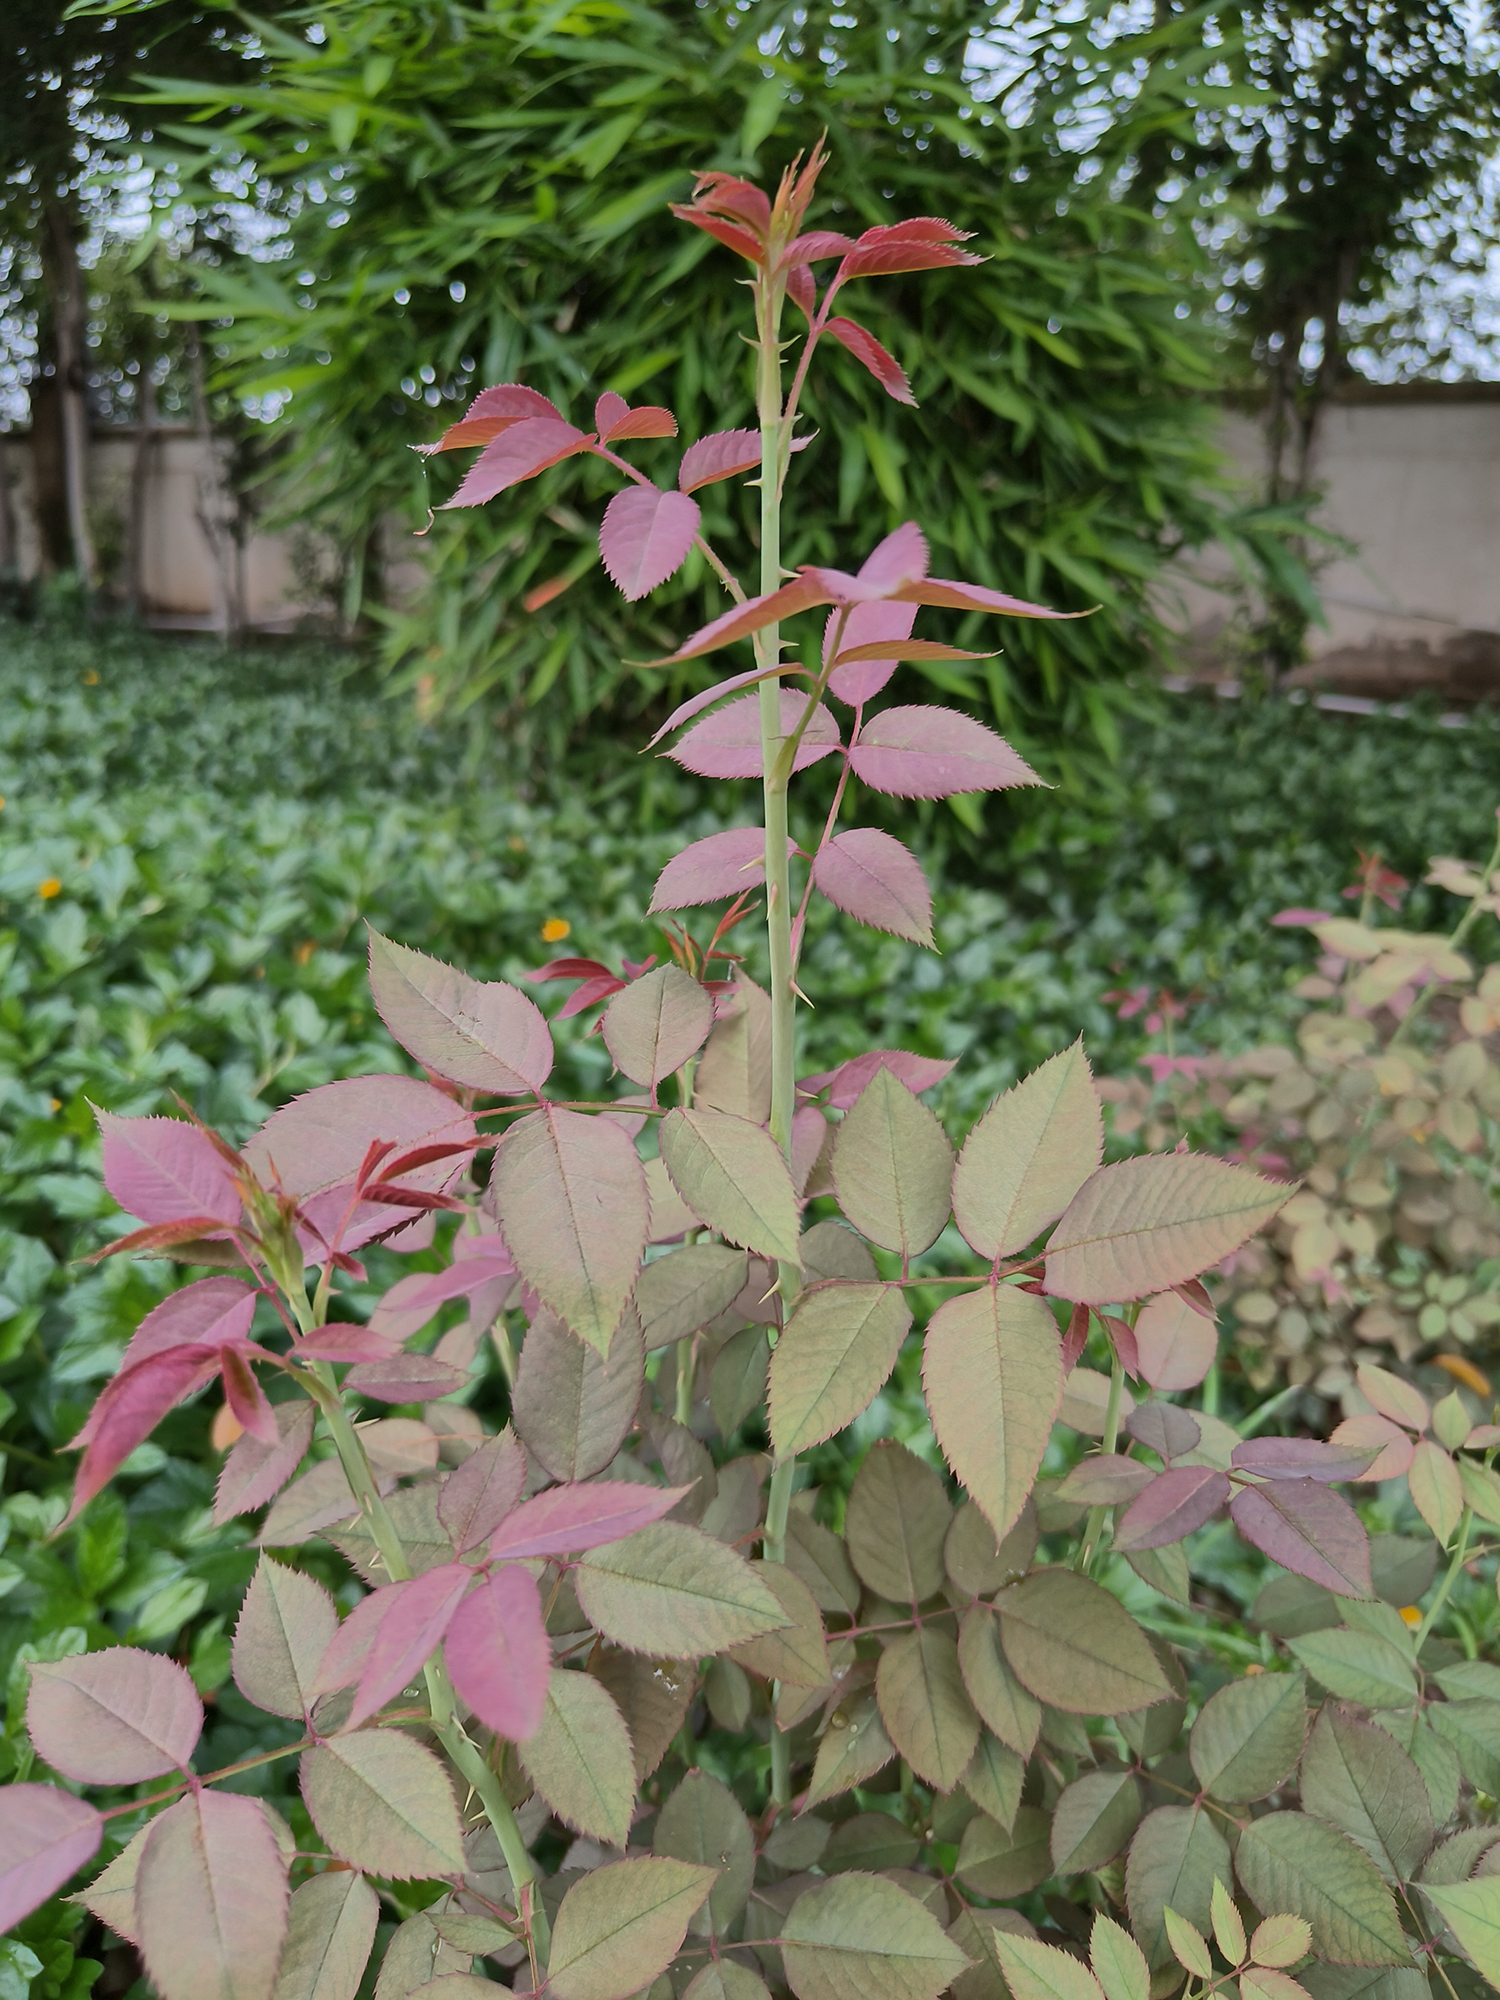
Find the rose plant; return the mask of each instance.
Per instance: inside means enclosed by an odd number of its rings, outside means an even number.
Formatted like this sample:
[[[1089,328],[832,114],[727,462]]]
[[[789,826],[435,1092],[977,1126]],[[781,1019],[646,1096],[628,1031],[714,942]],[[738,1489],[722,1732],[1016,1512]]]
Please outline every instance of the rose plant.
[[[113,1819],[152,1814],[80,1893],[100,1921],[135,1944],[163,2000],[354,2000],[386,1900],[400,1915],[374,1990],[457,2000],[500,1983],[566,2000],[764,2000],[768,1990],[807,2000],[1146,2000],[1179,1988],[1259,1999],[1456,1992],[1500,1973],[1500,1671],[1440,1633],[1470,1598],[1500,1427],[1430,1415],[1461,1517],[1427,1516],[1452,1555],[1427,1611],[1409,1620],[1410,1539],[1371,1537],[1338,1483],[1363,1478],[1394,1438],[1262,1436],[1182,1405],[1216,1355],[1207,1273],[1288,1202],[1292,1187],[1181,1148],[1104,1165],[1100,1101],[1077,1043],[993,1103],[956,1150],[923,1096],[951,1066],[887,1048],[798,1079],[798,956],[815,894],[858,921],[930,943],[930,895],[916,859],[887,832],[839,824],[856,786],[917,800],[1037,782],[993,731],[939,707],[878,704],[899,662],[974,656],[913,632],[918,607],[1036,618],[1046,609],[930,573],[920,530],[900,525],[850,570],[782,567],[782,516],[802,387],[819,345],[836,340],[902,402],[911,391],[891,356],[836,305],[856,280],[974,262],[952,224],[925,217],[849,237],[807,225],[818,155],[765,192],[715,172],[679,212],[748,266],[760,428],[699,438],[663,486],[635,471],[623,447],[676,434],[671,413],[600,396],[588,431],[518,384],[485,391],[436,448],[482,447],[454,502],[478,505],[572,453],[592,452],[626,477],[600,528],[604,562],[628,599],[642,598],[698,549],[733,601],[669,657],[686,662],[749,639],[755,662],[682,705],[665,726],[690,770],[763,780],[764,824],[699,840],[668,864],[655,890],[672,949],[664,963],[557,959],[532,977],[578,982],[557,1020],[594,1011],[624,1091],[601,1103],[548,1098],[554,1030],[530,997],[370,935],[370,985],[384,1021],[426,1074],[337,1081],[291,1101],[237,1153],[195,1119],[101,1117],[106,1183],[138,1227],[109,1247],[209,1269],[147,1315],[80,1434],[74,1519],[165,1414],[216,1379],[241,1433],[222,1466],[218,1517],[265,1513],[232,1655],[240,1693],[289,1727],[283,1745],[216,1772],[194,1767],[204,1710],[188,1673],[168,1656],[122,1645],[32,1666],[29,1745],[0,1822],[0,1912],[12,1923],[94,1861]],[[1298,1594],[1294,1633],[1242,1672],[1190,1679],[1158,1611],[1191,1595],[1193,1536],[1223,1514]],[[826,1448],[869,1408],[912,1341],[936,1449],[876,1442],[845,1493]],[[751,473],[760,483],[759,584],[752,595],[703,538],[696,488]],[[452,1261],[397,1281],[366,1324],[335,1311],[368,1245],[428,1246],[441,1218]],[[299,1851],[280,1816],[231,1785],[251,1765],[293,1755],[317,1848]],[[463,1399],[486,1337],[510,1381],[510,1424],[489,1436]],[[794,773],[831,757],[838,773],[823,823],[799,846],[787,803]],[[321,1536],[367,1588],[346,1616],[295,1553]],[[732,954],[733,932],[763,889],[771,976],[763,990]],[[826,612],[817,665],[782,659],[782,621]],[[1403,1440],[1429,1427],[1394,1375],[1386,1394]],[[790,383],[783,378],[788,306],[805,322]],[[468,1316],[423,1351],[435,1314],[462,1299]],[[724,905],[703,937],[676,913]]]

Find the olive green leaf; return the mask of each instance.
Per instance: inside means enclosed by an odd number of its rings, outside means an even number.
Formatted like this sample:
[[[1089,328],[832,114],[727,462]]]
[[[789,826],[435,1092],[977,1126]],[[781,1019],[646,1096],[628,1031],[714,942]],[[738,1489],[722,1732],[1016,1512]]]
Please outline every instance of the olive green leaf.
[[[1169,1907],[1204,1931],[1211,1923],[1213,1881],[1230,1878],[1231,1862],[1229,1847],[1208,1811],[1198,1806],[1163,1806],[1147,1815],[1132,1841],[1126,1869],[1126,1893],[1132,1928],[1136,1941],[1154,1970],[1169,1962],[1172,1956],[1165,1929],[1165,1910]]]
[[[631,1739],[638,1782],[642,1782],[656,1770],[682,1724],[692,1700],[697,1680],[696,1663],[671,1658],[643,1656],[609,1647],[596,1647],[591,1652],[587,1670],[605,1686],[619,1710]]]
[[[1500,1700],[1474,1698],[1433,1704],[1425,1711],[1427,1720],[1440,1738],[1456,1752],[1461,1769],[1473,1784],[1493,1797],[1500,1796]]]
[[[992,1284],[945,1301],[932,1316],[924,1342],[923,1382],[933,1427],[947,1461],[988,1518],[997,1537],[1005,1536],[1018,1519],[1034,1484],[1063,1393],[1061,1345],[1053,1315],[1043,1300],[1014,1286]]]
[[[715,1231],[733,1243],[777,1260],[798,1262],[798,1224],[796,1198],[785,1157],[763,1126],[723,1111],[674,1109],[663,1119],[659,1139],[660,1155],[675,1186],[690,1209]]]
[[[1272,1968],[1285,1968],[1295,1964],[1307,1955],[1311,1944],[1311,1928],[1302,1918],[1282,1913],[1266,1917],[1257,1927],[1250,1940],[1250,1952],[1255,1965]]]
[[[769,1371],[770,1429],[778,1457],[785,1459],[835,1435],[862,1414],[888,1377],[912,1320],[901,1285],[834,1281],[815,1285],[803,1293],[777,1344]]]
[[[630,1738],[619,1710],[602,1682],[588,1674],[555,1667],[550,1672],[546,1704],[540,1728],[518,1748],[521,1762],[540,1796],[565,1823],[601,1841],[623,1848],[627,1842],[636,1788],[636,1769]]]
[[[883,1725],[873,1689],[865,1688],[845,1695],[832,1712],[818,1749],[806,1805],[812,1806],[864,1782],[882,1768],[896,1753]]]
[[[832,1679],[825,1633],[819,1608],[805,1582],[786,1566],[768,1561],[753,1562],[752,1569],[779,1603],[787,1623],[778,1629],[734,1648],[733,1656],[742,1666],[766,1678],[805,1688],[825,1688]]]
[[[786,1564],[807,1584],[820,1609],[831,1614],[854,1614],[858,1609],[862,1588],[849,1562],[842,1540],[813,1519],[811,1512],[794,1504],[789,1513],[786,1546]]]
[[[959,1882],[973,1892],[999,1901],[1023,1895],[1048,1878],[1053,1868],[1050,1845],[1050,1814],[1033,1807],[1020,1807],[1009,1830],[980,1811],[963,1829],[956,1871]]]
[[[704,1935],[722,1936],[745,1908],[754,1875],[756,1853],[755,1838],[747,1818],[727,1786],[703,1771],[689,1771],[665,1802],[658,1815],[651,1845],[655,1854],[718,1869],[719,1875],[706,1901],[689,1921],[689,1930]]]
[[[848,2000],[853,1993],[870,2000],[935,2000],[969,1962],[929,1911],[897,1884],[873,1875],[846,1872],[807,1890],[796,1900],[782,1927],[782,1954],[788,1982],[799,2000]]]
[[[617,1069],[654,1092],[659,1083],[679,1069],[704,1043],[714,1023],[713,1002],[701,983],[674,964],[665,964],[643,975],[615,995],[603,1013],[602,1036]]]
[[[633,1299],[647,1351],[686,1337],[718,1318],[744,1289],[749,1263],[744,1251],[719,1244],[697,1244],[674,1250],[645,1264],[637,1280]]]
[[[1380,1634],[1327,1628],[1291,1640],[1288,1647],[1311,1675],[1334,1695],[1372,1709],[1405,1707],[1416,1700],[1419,1686],[1414,1671],[1397,1646]]]
[[[1279,1787],[1296,1768],[1307,1733],[1306,1679],[1302,1673],[1264,1674],[1229,1682],[1209,1697],[1193,1726],[1188,1745],[1194,1772],[1205,1791],[1215,1798],[1234,1801],[1263,1798]]]
[[[663,1521],[588,1553],[575,1570],[575,1586],[585,1614],[602,1634],[630,1651],[659,1654],[667,1646],[678,1656],[693,1657],[716,1652],[776,1629],[788,1621],[777,1599],[745,1559],[719,1541],[685,1524]]]
[[[1004,1745],[991,1729],[983,1728],[971,1760],[961,1779],[962,1788],[974,1805],[1009,1831],[1013,1829],[1025,1775],[1026,1762],[1018,1753]]]
[[[709,1401],[714,1420],[723,1439],[732,1439],[741,1426],[765,1402],[771,1351],[766,1327],[752,1324],[731,1336],[715,1356],[710,1374]]]
[[[1388,1732],[1337,1703],[1326,1703],[1318,1715],[1302,1760],[1299,1786],[1302,1808],[1342,1829],[1374,1862],[1387,1881],[1394,1885],[1411,1879],[1433,1845],[1434,1825],[1429,1797],[1419,1769]]]
[[[1149,2000],[1151,1980],[1149,1968],[1139,1947],[1127,1932],[1110,1917],[1101,1914],[1095,1916],[1090,1936],[1090,1962],[1107,2000]]]
[[[365,1730],[334,1737],[304,1752],[300,1773],[301,1793],[315,1824],[330,1850],[353,1866],[379,1876],[403,1880],[461,1873],[465,1865],[458,1812],[445,1769],[431,1751],[395,1730]]]
[[[262,1556],[244,1599],[236,1627],[233,1651],[234,1678],[242,1693],[257,1706],[282,1717],[300,1719],[307,1711],[318,1666],[338,1627],[338,1614],[329,1592],[313,1578]]]
[[[998,1615],[989,1605],[976,1604],[966,1612],[960,1629],[959,1658],[969,1696],[987,1725],[1004,1745],[1028,1759],[1035,1746],[1041,1723],[1041,1703],[1016,1677],[1002,1651]]]
[[[1459,1944],[1479,1972],[1493,1986],[1500,1985],[1500,1876],[1492,1875],[1449,1886],[1424,1888],[1424,1894],[1443,1918]]]
[[[953,1179],[953,1208],[961,1233],[977,1253],[992,1260],[1015,1254],[1062,1214],[1103,1156],[1103,1130],[1099,1104],[1081,1040],[1047,1061],[995,1101],[971,1131],[959,1157]]]
[[[1058,1874],[1066,1875],[1092,1871],[1105,1865],[1126,1847],[1141,1817],[1140,1792],[1132,1773],[1116,1768],[1087,1772],[1065,1787],[1054,1809],[1051,1836],[1053,1865]]]
[[[949,1218],[953,1152],[936,1116],[886,1067],[879,1068],[837,1128],[831,1167],[840,1210],[872,1242],[908,1257],[930,1248]]]
[[[1230,1965],[1239,1965],[1247,1955],[1248,1943],[1243,1919],[1237,1906],[1224,1883],[1216,1879],[1213,1889],[1211,1903],[1213,1934],[1220,1951]]]
[[[1235,1864],[1245,1889],[1263,1913],[1289,1912],[1303,1917],[1311,1926],[1313,1952],[1338,1964],[1369,1967],[1410,1965],[1411,1955],[1392,1895],[1372,1860],[1344,1833],[1307,1813],[1276,1812],[1254,1821],[1240,1835]]]
[[[577,1338],[552,1314],[543,1310],[533,1320],[522,1347],[512,1402],[513,1423],[529,1455],[556,1479],[570,1482],[590,1478],[610,1463],[633,1424],[644,1378],[644,1357],[640,1333],[629,1311],[616,1331],[607,1359]]]
[[[769,1992],[763,1981],[750,1969],[726,1957],[707,1963],[690,1981],[683,1995],[683,2000],[770,2000]]]
[[[1206,1981],[1211,1978],[1213,1969],[1211,1952],[1206,1939],[1199,1931],[1168,1906],[1163,1913],[1163,1921],[1168,1943],[1175,1958],[1194,1977]]]
[[[1116,1599],[1100,1585],[1070,1570],[1050,1568],[1034,1572],[998,1597],[1002,1641],[1008,1661],[1023,1684],[1044,1703],[1069,1713],[1110,1715],[1145,1707],[1168,1696],[1172,1690],[1144,1633]]]
[[[968,1766],[980,1737],[980,1720],[966,1692],[955,1640],[930,1624],[897,1638],[880,1656],[876,1682],[877,1698],[888,1735],[916,1773],[938,1792],[951,1792]]]
[[[286,1933],[273,2000],[355,2000],[375,1938],[380,1902],[360,1873],[342,1869],[313,1875],[292,1894]]]
[[[1092,1973],[1069,1953],[1036,1940],[1002,1933],[995,1936],[995,1949],[1014,2000],[1100,2000],[1101,1985]]]
[[[689,1921],[711,1891],[717,1870],[673,1859],[641,1857],[600,1866],[573,1883],[562,1900],[555,1922],[549,1966],[549,1987],[558,2000],[622,2000],[645,1989],[672,1961],[683,1941]]]
[[[920,1603],[944,1586],[943,1544],[953,1516],[941,1476],[902,1445],[882,1439],[868,1453],[851,1489],[845,1520],[848,1554],[856,1572],[873,1591],[895,1603]]]

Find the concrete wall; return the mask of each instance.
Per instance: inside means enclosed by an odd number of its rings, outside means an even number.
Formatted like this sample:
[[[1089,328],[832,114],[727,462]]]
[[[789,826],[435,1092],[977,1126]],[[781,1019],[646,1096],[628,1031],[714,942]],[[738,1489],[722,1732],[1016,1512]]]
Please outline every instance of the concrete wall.
[[[1314,665],[1305,676],[1356,693],[1381,693],[1422,684],[1455,696],[1500,695],[1500,385],[1422,385],[1408,390],[1360,388],[1327,410],[1315,472],[1326,496],[1318,518],[1359,552],[1322,561],[1319,577],[1329,630],[1312,634]],[[145,592],[148,610],[166,622],[210,625],[218,611],[214,557],[199,514],[213,511],[212,463],[207,440],[184,428],[156,435],[146,509]],[[243,592],[250,623],[288,630],[306,615],[327,617],[330,605],[310,587],[308,570],[336,570],[333,551],[287,535],[254,535],[244,553]],[[1225,566],[1210,555],[1195,578],[1181,574],[1176,619],[1190,634],[1189,652],[1206,670],[1224,672],[1227,602],[1209,586]],[[123,518],[128,512],[136,434],[126,429],[97,439],[92,457],[97,502]],[[30,509],[30,455],[23,437],[0,437],[0,474],[10,480],[20,526],[23,571],[36,569],[36,537]],[[1262,434],[1248,418],[1226,418],[1225,441],[1252,495],[1262,479]],[[397,588],[420,589],[421,565],[406,559],[391,578]]]
[[[1314,519],[1355,546],[1354,555],[1311,552],[1329,629],[1309,634],[1313,663],[1296,678],[1371,696],[1423,687],[1458,698],[1500,697],[1500,397],[1490,385],[1431,385],[1399,389],[1359,388],[1325,410],[1313,474],[1325,497]],[[1228,418],[1224,440],[1243,473],[1247,495],[1264,489],[1263,433],[1250,419]],[[1199,660],[1211,661],[1225,602],[1191,585],[1183,593]]]

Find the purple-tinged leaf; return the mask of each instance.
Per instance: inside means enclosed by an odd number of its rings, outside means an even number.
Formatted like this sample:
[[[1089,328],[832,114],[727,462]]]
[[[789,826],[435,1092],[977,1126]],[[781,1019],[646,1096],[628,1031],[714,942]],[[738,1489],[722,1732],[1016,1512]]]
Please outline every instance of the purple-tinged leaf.
[[[1231,1454],[1231,1466],[1269,1480],[1306,1479],[1326,1484],[1337,1481],[1357,1481],[1366,1477],[1381,1448],[1378,1443],[1353,1444],[1304,1438],[1265,1437],[1249,1439],[1235,1446]]]
[[[362,1599],[342,1622],[323,1653],[309,1691],[313,1698],[357,1684],[363,1673],[370,1653],[387,1613],[398,1603],[403,1584],[384,1584]]]
[[[394,1404],[437,1400],[463,1387],[468,1378],[467,1373],[429,1355],[400,1353],[385,1359],[359,1365],[351,1369],[343,1384],[345,1388],[377,1401]]]
[[[1359,1389],[1378,1414],[1419,1433],[1426,1430],[1430,1417],[1428,1402],[1413,1385],[1385,1369],[1368,1363],[1357,1366],[1356,1378]]]
[[[464,417],[448,428],[436,442],[413,447],[424,456],[450,450],[486,445],[506,430],[527,418],[538,417],[560,418],[561,414],[553,403],[538,392],[517,384],[506,384],[484,390],[474,399]]]
[[[856,358],[875,378],[894,400],[912,407],[917,405],[904,370],[877,339],[857,322],[836,315],[826,322],[825,331]]]
[[[876,790],[899,797],[929,798],[1042,783],[1028,765],[994,732],[965,714],[932,706],[890,708],[864,724],[850,751],[850,766],[856,776]]]
[[[525,1486],[527,1471],[526,1455],[514,1433],[509,1428],[482,1444],[444,1481],[437,1500],[438,1517],[459,1555],[480,1548],[519,1503]]]
[[[0,1819],[0,1932],[6,1932],[63,1886],[98,1851],[105,1823],[94,1807],[56,1786],[32,1783],[12,1784],[5,1788],[5,1813]]]
[[[505,1564],[462,1602],[449,1627],[445,1650],[447,1666],[457,1692],[485,1725],[507,1741],[523,1742],[540,1728],[546,1704],[552,1658],[537,1585],[526,1569]]]
[[[626,1481],[598,1481],[553,1487],[521,1505],[502,1522],[489,1545],[491,1559],[523,1560],[576,1554],[618,1540],[664,1517],[691,1490],[689,1485],[658,1489]]]
[[[695,774],[724,779],[761,776],[762,772],[759,696],[746,694],[695,725],[667,755]],[[802,771],[840,747],[841,737],[832,713],[818,703],[803,734],[793,764],[793,771]],[[782,733],[789,737],[796,729],[807,706],[807,697],[794,690],[784,690],[780,697]]]
[[[187,1346],[215,1349],[247,1340],[258,1294],[241,1280],[222,1276],[193,1282],[176,1290],[149,1312],[136,1328],[122,1358],[119,1371],[71,1442],[73,1447],[85,1445],[97,1434],[108,1412],[107,1399],[112,1388],[141,1363]]]
[[[863,232],[840,265],[835,282],[841,284],[862,277],[897,274],[964,265],[977,265],[984,258],[956,247],[971,236],[939,218],[913,218],[901,223],[875,226]]]
[[[1178,1543],[1207,1522],[1229,1498],[1231,1488],[1227,1475],[1207,1467],[1180,1467],[1158,1474],[1131,1503],[1115,1529],[1114,1547],[1123,1554]]]
[[[135,1894],[142,1958],[160,2000],[271,2000],[287,1922],[287,1870],[264,1806],[255,1798],[202,1788],[179,1801],[154,1821],[141,1853]]]
[[[311,1444],[316,1414],[315,1406],[308,1400],[279,1404],[276,1410],[278,1436],[276,1444],[269,1446],[248,1435],[237,1440],[227,1457],[217,1483],[213,1518],[217,1525],[263,1506],[292,1478]]]
[[[420,1329],[440,1305],[455,1298],[467,1297],[494,1281],[516,1277],[516,1268],[508,1248],[498,1236],[482,1239],[467,1239],[461,1234],[454,1239],[455,1263],[445,1270],[433,1273],[417,1273],[397,1281],[376,1310],[378,1316],[388,1307],[403,1317],[421,1315],[410,1327],[411,1333]],[[496,1247],[479,1254],[466,1254],[463,1245],[483,1241]],[[362,1359],[367,1357],[351,1355],[336,1358]],[[377,1354],[367,1358],[384,1358]]]
[[[475,1135],[472,1119],[446,1094],[427,1083],[394,1073],[341,1080],[312,1089],[275,1111],[244,1148],[245,1160],[262,1184],[301,1197],[336,1188],[351,1191],[373,1141],[386,1141],[404,1148],[429,1143],[465,1144]],[[445,1190],[461,1169],[462,1159],[437,1162],[409,1176],[415,1187],[429,1191]]]
[[[680,705],[661,726],[645,747],[651,749],[669,734],[728,696],[769,679],[795,677],[811,679],[806,670],[789,661],[774,668],[757,668],[729,677],[692,697]]]
[[[825,587],[815,576],[804,575],[772,592],[764,594],[732,608],[701,628],[672,655],[647,663],[651,665],[666,665],[697,657],[740,639],[812,606],[832,601]]]
[[[1322,1585],[1339,1596],[1373,1598],[1368,1537],[1355,1511],[1327,1486],[1306,1478],[1274,1481],[1263,1486],[1241,1489],[1231,1502],[1230,1515],[1241,1536],[1281,1566]]]
[[[483,504],[503,491],[537,475],[562,460],[588,447],[592,437],[559,418],[539,416],[511,425],[486,446],[445,508],[457,508]]]
[[[613,1122],[550,1107],[519,1119],[496,1150],[490,1185],[504,1235],[528,1284],[577,1335],[606,1357],[638,1272],[650,1222],[644,1170],[630,1138]]]
[[[224,1348],[219,1355],[227,1405],[243,1432],[256,1438],[266,1446],[273,1447],[280,1441],[275,1413],[244,1355],[233,1348]]]
[[[95,1108],[95,1115],[101,1134],[103,1175],[106,1187],[123,1210],[148,1225],[212,1216],[231,1228],[241,1220],[242,1203],[229,1166],[207,1135],[188,1122],[167,1117],[123,1117]]]
[[[355,1728],[386,1705],[417,1675],[439,1645],[474,1577],[474,1571],[463,1563],[438,1566],[413,1579],[391,1585],[379,1594],[389,1601],[365,1659],[354,1703],[345,1726]]]
[[[1201,1427],[1191,1413],[1174,1405],[1153,1401],[1131,1411],[1125,1421],[1125,1429],[1136,1440],[1168,1462],[1196,1449],[1202,1441]]]
[[[931,896],[922,867],[908,848],[888,834],[873,828],[857,828],[834,837],[815,857],[812,874],[815,885],[837,907],[869,926],[928,947],[933,945],[931,926]]]
[[[870,595],[878,595],[926,577],[929,563],[929,553],[925,535],[916,523],[907,521],[882,538],[862,564],[856,579]]]
[[[369,933],[369,979],[376,1008],[395,1039],[425,1067],[454,1082],[496,1095],[521,1095],[539,1091],[552,1070],[553,1044],[545,1018],[529,997],[504,981],[479,982],[435,959],[391,941],[372,928]],[[410,1179],[410,1172],[391,1162],[383,1164],[383,1177]]]
[[[613,496],[604,513],[599,538],[601,556],[606,571],[629,603],[640,600],[675,574],[690,552],[700,524],[700,507],[684,492],[664,492],[653,485],[632,485]]]
[[[911,638],[917,607],[879,601],[856,604],[847,614],[837,608],[831,611],[825,626],[822,661],[827,665],[836,639],[840,649],[828,682],[829,693],[852,706],[867,703],[888,684],[900,659],[911,656],[904,650],[917,644]],[[898,648],[902,651],[878,652],[874,648]]]
[[[598,398],[595,408],[595,424],[600,444],[608,445],[632,440],[672,437],[677,434],[676,420],[668,410],[659,406],[645,406],[631,410],[623,398],[612,392],[606,392]]]
[[[944,1081],[956,1065],[955,1061],[923,1057],[904,1050],[877,1049],[845,1062],[833,1070],[805,1077],[797,1086],[799,1096],[814,1097],[827,1089],[829,1109],[848,1110],[856,1102],[879,1068],[888,1068],[916,1096]]]
[[[347,1521],[360,1510],[337,1458],[321,1459],[288,1486],[275,1503],[262,1526],[259,1545],[268,1548],[297,1546],[337,1523]],[[377,1488],[383,1496],[393,1490],[396,1482],[391,1474],[377,1475]]]
[[[675,910],[738,896],[764,881],[764,833],[759,827],[732,828],[696,841],[668,862],[658,878],[650,906],[651,913]],[[790,837],[787,844],[789,856],[797,851]]]
[[[299,1358],[322,1359],[338,1364],[385,1361],[398,1352],[398,1343],[390,1336],[376,1331],[372,1325],[363,1325],[353,1322],[331,1322],[296,1340],[295,1351]],[[415,1274],[414,1282],[421,1282],[428,1274]],[[398,1284],[414,1281],[402,1280]]]
[[[745,429],[709,434],[688,448],[684,454],[679,468],[678,485],[681,493],[688,494],[708,484],[758,469],[761,463],[761,437],[759,431]]]
[[[842,257],[852,252],[856,246],[854,240],[839,232],[828,230],[815,230],[799,235],[788,246],[783,259],[783,268],[790,265],[793,269],[836,256]]]
[[[108,1481],[116,1470],[171,1409],[218,1374],[220,1363],[219,1350],[189,1343],[153,1356],[111,1380],[88,1420],[93,1429],[76,1480],[66,1525]]]
[[[1061,620],[1090,615],[1086,613],[1069,614],[1026,602],[990,588],[951,580],[929,578],[899,587],[890,594],[901,601],[936,607],[982,611],[1052,620]]]
[[[1140,1374],[1154,1389],[1166,1393],[1196,1388],[1208,1373],[1217,1355],[1217,1335],[1212,1316],[1206,1318],[1174,1290],[1151,1297],[1141,1309],[1134,1331]]]
[[[1088,1505],[1106,1506],[1130,1502],[1159,1475],[1143,1462],[1116,1454],[1086,1457],[1069,1471],[1058,1487],[1059,1496]]]
[[[96,1785],[130,1785],[187,1766],[202,1730],[205,1713],[188,1672],[169,1658],[130,1647],[119,1647],[32,1666],[26,1724],[38,1754],[65,1777]]]

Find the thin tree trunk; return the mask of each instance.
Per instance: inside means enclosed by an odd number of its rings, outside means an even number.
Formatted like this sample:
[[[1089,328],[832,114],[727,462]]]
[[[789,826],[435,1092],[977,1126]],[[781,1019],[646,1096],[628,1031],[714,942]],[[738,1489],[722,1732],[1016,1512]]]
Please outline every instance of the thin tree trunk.
[[[88,522],[89,423],[85,359],[87,302],[71,217],[61,201],[52,200],[46,206],[46,260],[52,296],[56,366],[60,403],[68,524],[75,570],[91,593],[99,584],[98,561]]]
[[[9,580],[18,576],[20,564],[17,521],[12,499],[10,471],[4,440],[0,440],[0,580]]]
[[[139,427],[132,467],[128,570],[128,606],[130,617],[138,620],[143,614],[146,601],[146,524],[149,518],[149,492],[158,432],[156,390],[148,364],[143,363],[140,381]]]

